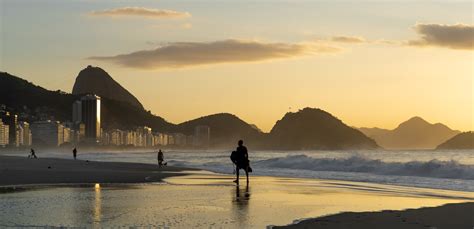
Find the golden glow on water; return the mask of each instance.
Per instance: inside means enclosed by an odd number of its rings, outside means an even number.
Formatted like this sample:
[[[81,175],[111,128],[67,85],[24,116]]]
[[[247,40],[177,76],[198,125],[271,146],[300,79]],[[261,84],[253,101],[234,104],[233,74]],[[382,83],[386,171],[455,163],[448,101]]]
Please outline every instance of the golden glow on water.
[[[359,212],[363,211],[400,210],[410,208],[431,207],[443,205],[449,203],[456,203],[474,200],[474,194],[472,193],[443,190],[386,185],[358,182],[288,178],[266,177],[251,177],[250,185],[246,186],[244,182],[239,186],[229,189],[233,192],[232,203],[233,214],[238,216],[240,226],[244,227],[255,224],[255,218],[266,219],[270,222],[280,224],[290,223],[289,219],[308,218],[337,213],[343,211],[350,211]],[[201,174],[188,176],[173,177],[165,180],[173,184],[196,185],[200,186],[205,183],[211,186],[228,186],[233,177],[223,175]],[[266,206],[277,206],[285,211],[274,211]]]
[[[100,226],[101,219],[102,217],[102,208],[101,191],[100,184],[96,183],[98,184],[95,184],[95,190],[93,206],[93,225],[96,226]]]

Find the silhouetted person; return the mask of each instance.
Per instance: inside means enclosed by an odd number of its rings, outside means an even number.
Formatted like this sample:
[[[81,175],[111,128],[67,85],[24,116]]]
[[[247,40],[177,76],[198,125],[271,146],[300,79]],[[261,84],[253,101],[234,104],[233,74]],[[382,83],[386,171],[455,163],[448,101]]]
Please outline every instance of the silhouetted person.
[[[77,150],[75,147],[72,152],[73,152],[73,156],[74,160],[76,160],[77,154]]]
[[[238,184],[239,184],[239,170],[242,169],[245,171],[247,180],[246,180],[248,185],[249,181],[249,172],[251,172],[251,169],[249,165],[248,154],[247,148],[243,145],[243,140],[239,140],[238,145],[236,151],[232,152],[231,157],[232,162],[236,165],[236,180],[233,181]]]
[[[32,158],[37,159],[37,157],[35,153],[34,149],[31,148],[30,153],[30,155],[28,155],[28,158]]]
[[[162,151],[160,150],[162,149],[160,149],[157,156],[158,163],[159,167],[161,167],[165,164],[163,164],[164,160],[164,155]]]

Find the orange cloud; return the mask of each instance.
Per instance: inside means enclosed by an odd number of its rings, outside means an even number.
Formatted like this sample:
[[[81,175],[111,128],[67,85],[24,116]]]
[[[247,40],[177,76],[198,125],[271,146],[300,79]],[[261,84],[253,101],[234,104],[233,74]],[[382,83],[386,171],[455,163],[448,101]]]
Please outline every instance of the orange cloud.
[[[114,17],[129,16],[143,17],[152,18],[184,18],[192,16],[187,12],[180,12],[172,10],[160,9],[147,8],[141,7],[124,7],[122,8],[109,9],[98,11],[94,11],[89,13],[89,15],[96,16],[110,16]]]

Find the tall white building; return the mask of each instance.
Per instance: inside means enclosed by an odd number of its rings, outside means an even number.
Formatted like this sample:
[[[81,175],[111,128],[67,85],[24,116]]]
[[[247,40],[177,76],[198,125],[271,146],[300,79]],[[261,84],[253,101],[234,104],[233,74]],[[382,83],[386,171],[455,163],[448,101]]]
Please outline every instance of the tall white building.
[[[77,130],[82,123],[85,127],[84,132],[84,140],[88,142],[92,142],[96,143],[100,141],[101,137],[101,97],[91,94],[81,97],[81,99],[73,103],[73,122]]]

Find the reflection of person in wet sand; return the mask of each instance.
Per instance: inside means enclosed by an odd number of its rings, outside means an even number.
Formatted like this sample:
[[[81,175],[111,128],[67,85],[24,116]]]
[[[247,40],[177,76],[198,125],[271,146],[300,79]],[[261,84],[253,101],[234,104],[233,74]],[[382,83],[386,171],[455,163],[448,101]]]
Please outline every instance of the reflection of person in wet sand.
[[[236,202],[242,202],[244,203],[249,201],[250,199],[250,192],[248,184],[245,189],[245,192],[244,192],[242,197],[241,192],[240,186],[239,188],[237,185],[236,190]]]
[[[235,214],[234,218],[238,221],[238,228],[248,228],[249,211],[250,199],[251,195],[250,193],[250,189],[248,185],[246,185],[244,189],[242,186],[236,186],[235,192],[232,197],[232,209],[233,214]]]

